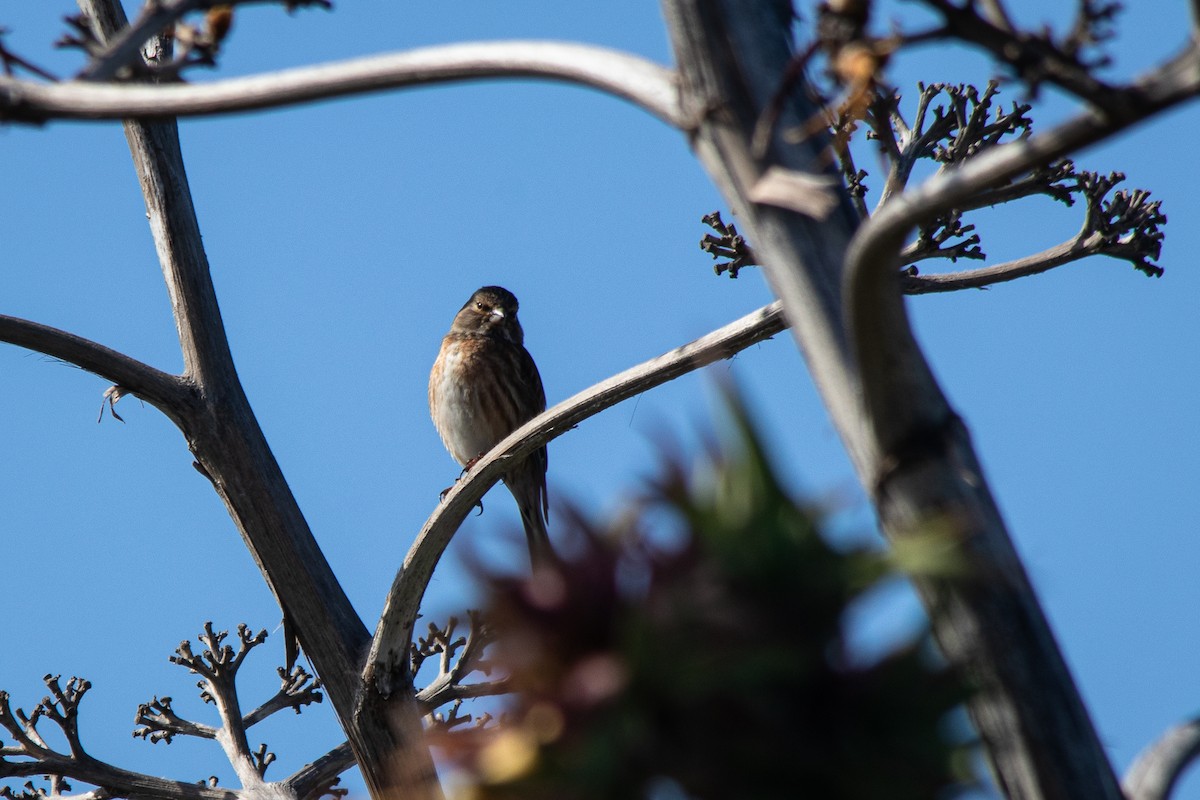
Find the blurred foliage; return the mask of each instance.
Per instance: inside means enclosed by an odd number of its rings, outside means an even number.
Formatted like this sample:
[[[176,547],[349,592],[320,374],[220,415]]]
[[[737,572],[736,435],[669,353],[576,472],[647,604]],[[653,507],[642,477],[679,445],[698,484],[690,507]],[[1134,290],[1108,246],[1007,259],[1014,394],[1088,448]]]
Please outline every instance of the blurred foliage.
[[[846,607],[892,572],[885,554],[870,550],[838,551],[820,535],[821,514],[793,500],[779,481],[741,403],[730,402],[733,435],[724,447],[713,447],[707,464],[692,472],[673,462],[654,483],[646,504],[606,527],[576,517],[568,524],[578,542],[575,554],[532,578],[490,577],[490,608],[485,612],[498,638],[492,658],[512,676],[515,694],[502,724],[442,732],[439,742],[469,780],[462,796],[486,800],[590,800],[594,798],[948,798],[973,784],[963,726],[951,723],[966,694],[960,682],[933,655],[924,635],[866,666],[848,659],[844,632]],[[644,532],[665,525],[684,529],[683,542],[674,547],[651,547]]]

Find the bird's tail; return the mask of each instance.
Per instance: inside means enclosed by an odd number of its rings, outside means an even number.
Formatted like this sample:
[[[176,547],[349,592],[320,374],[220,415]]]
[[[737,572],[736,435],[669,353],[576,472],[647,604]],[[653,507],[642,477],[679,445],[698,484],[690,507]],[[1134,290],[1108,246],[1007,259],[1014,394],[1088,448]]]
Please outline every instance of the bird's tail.
[[[544,447],[508,472],[504,481],[517,503],[526,535],[530,553],[532,567],[535,572],[541,567],[552,566],[556,561],[556,556],[551,545],[546,526],[549,508],[546,481],[546,457]]]
[[[532,565],[534,571],[541,567],[553,564],[555,560],[555,554],[551,544],[542,510],[538,507],[527,508],[522,504],[521,513]]]

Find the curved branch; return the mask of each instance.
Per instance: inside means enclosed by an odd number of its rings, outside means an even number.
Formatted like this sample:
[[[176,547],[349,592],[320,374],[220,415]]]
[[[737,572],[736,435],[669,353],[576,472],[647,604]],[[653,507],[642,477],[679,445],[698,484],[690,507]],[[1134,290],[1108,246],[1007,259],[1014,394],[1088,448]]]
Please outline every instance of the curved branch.
[[[510,460],[521,458],[608,407],[717,360],[728,358],[786,328],[780,302],[764,307],[690,343],[624,371],[581,392],[538,415],[500,442],[456,483],[424,525],[395,578],[381,614],[363,675],[365,691],[387,696],[399,686],[407,672],[409,646],[420,603],[436,565],[454,533],[482,496],[501,478]]]
[[[84,80],[47,84],[0,76],[0,119],[40,122],[52,119],[116,119],[206,115],[284,106],[341,96],[438,83],[493,78],[543,78],[587,86],[627,99],[675,128],[685,127],[672,71],[646,59],[626,53],[590,45],[545,41],[507,41],[444,45],[195,85],[98,85]]]
[[[1129,800],[1166,800],[1185,770],[1200,756],[1200,717],[1174,727],[1140,753],[1124,779],[1122,788]]]
[[[1094,233],[1082,238],[1077,237],[1032,255],[982,268],[951,273],[902,276],[902,292],[912,295],[947,292],[973,288],[984,288],[991,285],[1045,272],[1057,267],[1093,256],[1106,254],[1101,250],[1095,249],[1104,237]]]
[[[92,373],[118,386],[127,394],[133,394],[152,404],[174,419],[178,419],[185,408],[191,405],[191,393],[188,384],[180,377],[161,371],[131,357],[100,344],[68,332],[35,322],[6,315],[0,315],[0,341],[19,346],[60,360]]]

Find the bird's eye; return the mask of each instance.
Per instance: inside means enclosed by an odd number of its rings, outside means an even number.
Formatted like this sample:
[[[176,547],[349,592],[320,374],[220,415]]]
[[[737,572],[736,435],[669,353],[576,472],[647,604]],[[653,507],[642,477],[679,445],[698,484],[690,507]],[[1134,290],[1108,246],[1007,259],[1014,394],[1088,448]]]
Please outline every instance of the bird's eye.
[[[475,305],[476,309],[482,311],[486,310],[485,309],[485,305],[482,301],[477,301]]]

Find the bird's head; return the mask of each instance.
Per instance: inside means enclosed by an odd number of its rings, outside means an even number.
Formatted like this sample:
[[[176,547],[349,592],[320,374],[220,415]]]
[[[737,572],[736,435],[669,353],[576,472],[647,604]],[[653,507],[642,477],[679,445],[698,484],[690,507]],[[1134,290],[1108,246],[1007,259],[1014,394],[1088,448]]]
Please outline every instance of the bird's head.
[[[519,345],[523,344],[523,332],[517,317],[518,307],[517,298],[506,289],[496,286],[487,286],[477,290],[456,315],[451,332],[456,333],[493,336],[501,337]]]

